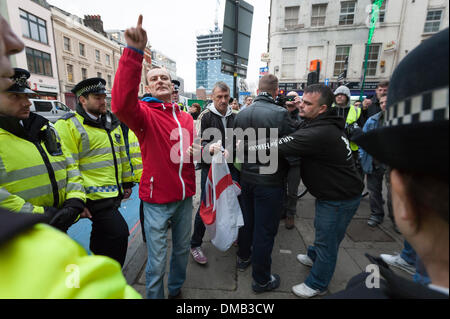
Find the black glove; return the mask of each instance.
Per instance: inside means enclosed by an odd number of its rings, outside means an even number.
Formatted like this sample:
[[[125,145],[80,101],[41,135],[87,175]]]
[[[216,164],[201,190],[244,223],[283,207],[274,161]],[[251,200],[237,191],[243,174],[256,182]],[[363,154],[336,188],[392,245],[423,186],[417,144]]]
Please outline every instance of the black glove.
[[[70,207],[67,207],[60,209],[50,221],[49,224],[54,227],[64,232],[66,232],[71,225],[76,221],[80,214],[76,209]]]

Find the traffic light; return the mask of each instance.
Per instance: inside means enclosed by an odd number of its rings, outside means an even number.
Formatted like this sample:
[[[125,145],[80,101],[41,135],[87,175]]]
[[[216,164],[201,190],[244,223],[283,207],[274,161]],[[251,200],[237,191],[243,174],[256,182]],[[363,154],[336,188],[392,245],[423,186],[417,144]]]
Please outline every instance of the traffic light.
[[[315,84],[319,83],[320,71],[321,67],[321,63],[322,61],[318,59],[314,60],[313,59],[310,63],[310,71],[312,71],[308,74],[307,81],[307,86],[312,85],[310,84]]]
[[[281,89],[280,91],[279,89],[279,94],[284,95],[285,94],[285,90]]]

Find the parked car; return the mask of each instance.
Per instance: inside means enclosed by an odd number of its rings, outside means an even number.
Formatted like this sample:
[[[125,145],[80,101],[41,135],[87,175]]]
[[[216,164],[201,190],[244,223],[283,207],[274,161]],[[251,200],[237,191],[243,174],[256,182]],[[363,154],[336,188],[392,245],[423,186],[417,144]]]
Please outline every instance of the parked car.
[[[30,99],[32,104],[30,108],[31,112],[34,112],[46,118],[53,123],[57,121],[61,117],[67,113],[73,111],[67,106],[60,101],[52,100],[46,100]]]

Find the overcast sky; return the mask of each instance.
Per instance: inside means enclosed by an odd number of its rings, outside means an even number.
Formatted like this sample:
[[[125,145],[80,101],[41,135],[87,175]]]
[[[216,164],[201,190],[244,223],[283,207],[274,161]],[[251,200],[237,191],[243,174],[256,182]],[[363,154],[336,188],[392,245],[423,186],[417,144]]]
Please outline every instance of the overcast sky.
[[[49,3],[82,18],[86,15],[101,15],[105,30],[114,29],[126,29],[136,25],[139,14],[143,14],[143,27],[146,29],[151,46],[177,62],[177,75],[185,79],[185,91],[195,92],[196,86],[196,35],[206,32],[214,28],[216,5],[216,0],[125,0],[76,0],[48,0]],[[245,0],[254,6],[254,12],[247,81],[251,88],[255,86],[259,78],[259,68],[264,66],[260,59],[262,53],[267,51],[268,19],[270,12],[270,0]],[[219,28],[223,29],[223,20],[225,0],[220,0],[219,21]]]

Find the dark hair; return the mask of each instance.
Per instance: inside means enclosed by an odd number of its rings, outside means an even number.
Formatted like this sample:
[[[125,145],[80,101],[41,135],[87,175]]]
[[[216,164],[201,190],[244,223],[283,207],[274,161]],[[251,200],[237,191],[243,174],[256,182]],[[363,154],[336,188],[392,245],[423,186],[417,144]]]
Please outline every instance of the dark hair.
[[[382,81],[378,83],[377,88],[381,87],[385,88],[383,87],[388,87],[389,85],[389,81]]]
[[[201,107],[199,103],[194,103],[190,106],[195,108],[198,110],[196,111],[201,111]]]
[[[322,84],[313,84],[309,86],[307,86],[304,90],[303,95],[307,94],[308,93],[320,93],[319,104],[322,105],[327,105],[328,108],[332,108],[331,107],[334,102],[335,97],[332,90],[329,87]]]
[[[439,217],[448,223],[449,221],[449,186],[448,179],[427,174],[399,170],[405,181],[407,194],[413,205],[420,214],[429,214],[432,212],[436,213]]]

